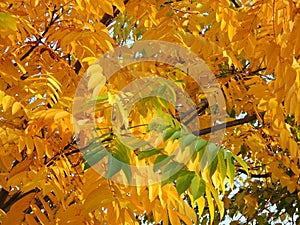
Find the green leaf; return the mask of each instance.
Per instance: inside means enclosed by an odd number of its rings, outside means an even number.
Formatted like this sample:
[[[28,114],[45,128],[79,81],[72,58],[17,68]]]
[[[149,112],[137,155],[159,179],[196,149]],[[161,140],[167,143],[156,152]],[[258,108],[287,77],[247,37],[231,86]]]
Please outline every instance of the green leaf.
[[[161,85],[160,84],[158,88],[154,90],[152,94],[154,94],[160,96],[164,96],[167,88],[168,87],[164,84]]]
[[[187,135],[183,137],[182,147],[185,148],[193,143],[197,138],[195,135],[191,134],[187,134]]]
[[[227,174],[229,178],[229,182],[232,189],[234,185],[235,169],[234,163],[232,157],[228,157],[226,158],[227,166]]]
[[[173,139],[171,140],[179,139],[177,138],[181,137],[181,130],[179,130],[173,133],[171,138]]]
[[[213,143],[208,143],[210,144],[206,145],[205,150],[201,158],[200,165],[201,170],[202,170],[210,165],[215,159],[220,148],[216,145]]]
[[[107,100],[108,100],[108,95],[106,92],[105,94],[98,96],[96,97],[98,98],[93,99],[88,101],[87,104],[91,105],[95,105],[97,102],[99,106],[100,105],[99,103],[104,102]]]
[[[153,105],[153,109],[155,109],[157,111],[161,111],[162,110],[162,106],[161,102],[160,102],[158,97],[151,97],[149,98],[152,105]]]
[[[205,181],[197,176],[194,176],[194,177],[191,183],[190,190],[192,195],[194,199],[195,200],[196,200],[202,196],[205,192]]]
[[[169,98],[168,97],[168,101],[171,101],[173,104],[176,100],[176,93],[171,85],[167,84],[166,85],[167,89],[166,90],[167,93],[166,94]],[[172,100],[169,100],[170,99]]]
[[[127,179],[129,184],[131,184],[132,179],[132,175],[131,166],[126,164],[123,164],[122,169]]]
[[[97,102],[101,102],[107,100],[108,100],[108,95],[106,92],[105,94],[98,96],[96,99]]]
[[[171,160],[176,156],[174,155],[169,156],[167,155],[160,155],[155,159],[153,168],[154,172],[158,171],[160,169],[164,166]]]
[[[103,158],[107,155],[108,155],[108,152],[106,151],[94,150],[90,152],[88,152],[88,153],[84,155],[84,159],[83,161],[85,162],[84,169],[85,170],[91,167],[97,163]]]
[[[165,99],[161,97],[159,97],[158,100],[160,102],[161,106],[162,106],[166,109],[170,108],[169,107],[169,102]]]
[[[162,118],[158,117],[158,118],[153,119],[149,125],[148,123],[148,129],[151,130],[149,131],[154,130],[158,132],[161,132],[167,128],[167,127],[165,123]]]
[[[162,180],[165,180],[171,177],[175,174],[181,169],[185,166],[184,165],[183,163],[179,163],[175,161],[173,161],[169,163],[166,168],[162,173]]]
[[[236,114],[235,107],[233,107],[230,113],[230,117],[232,118],[236,118]]]
[[[183,171],[184,175],[179,174],[179,176],[176,180],[176,188],[179,195],[180,195],[185,191],[187,190],[191,183],[191,181],[194,177],[195,176],[195,172],[189,171]]]
[[[160,155],[155,159],[154,164],[157,164],[161,162],[167,158],[168,158],[168,155]]]
[[[130,164],[130,156],[128,156],[132,153],[130,153],[130,149],[128,148],[124,145],[118,140],[118,142],[116,144],[116,148],[113,149],[113,154],[116,159],[126,164]]]
[[[195,145],[195,151],[198,152],[201,150],[203,150],[206,145],[207,145],[207,141],[203,139],[199,139],[199,141],[198,139]]]
[[[138,158],[140,160],[145,159],[143,158],[147,158],[149,157],[160,153],[162,149],[157,149],[153,148],[148,150],[147,149],[139,153]]]
[[[99,140],[99,138],[102,140],[112,135],[112,133],[111,132],[107,132],[103,134],[98,138],[98,137],[94,138]]]
[[[218,154],[218,161],[219,169],[221,176],[222,180],[224,180],[226,176],[226,170],[227,170],[226,166],[226,162],[224,158],[224,151],[220,151]]]
[[[240,164],[247,173],[249,176],[248,166],[244,160],[238,156],[233,154],[232,155],[236,161]]]
[[[84,151],[83,153],[84,158],[88,158],[94,154],[96,154],[96,153],[105,149],[98,141],[97,143],[95,142],[88,145],[88,150]]]
[[[211,176],[215,173],[215,172],[217,168],[218,162],[218,158],[216,157],[209,166],[210,177]]]
[[[241,153],[242,155],[246,153],[247,149],[244,143],[241,147]]]
[[[177,130],[178,132],[178,128],[174,128],[173,127],[169,128],[165,130],[164,129],[163,136],[163,140],[165,141],[171,137]]]
[[[118,172],[122,169],[122,163],[113,156],[110,153],[108,156],[108,170],[105,176],[106,179],[108,179],[115,175]]]

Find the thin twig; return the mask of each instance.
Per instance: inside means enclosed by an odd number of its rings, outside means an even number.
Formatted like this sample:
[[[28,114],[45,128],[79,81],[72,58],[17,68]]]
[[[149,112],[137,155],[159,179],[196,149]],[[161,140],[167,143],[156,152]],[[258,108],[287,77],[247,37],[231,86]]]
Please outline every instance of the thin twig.
[[[54,18],[55,12],[56,14],[59,10],[60,9],[55,9],[51,12],[52,14],[50,22],[41,35],[36,42],[36,44],[31,47],[20,59],[20,61],[22,61],[26,58],[38,47],[41,42],[42,44],[42,40],[49,30],[49,29],[60,17],[60,15],[58,15],[55,17]]]
[[[265,173],[263,174],[250,174],[250,177],[253,178],[269,178],[271,175],[271,173]],[[242,173],[246,175],[248,175],[246,171],[241,169],[238,169],[238,172]]]
[[[199,14],[201,13],[197,11],[183,10],[173,7],[171,7],[171,9],[179,12],[190,14]]]

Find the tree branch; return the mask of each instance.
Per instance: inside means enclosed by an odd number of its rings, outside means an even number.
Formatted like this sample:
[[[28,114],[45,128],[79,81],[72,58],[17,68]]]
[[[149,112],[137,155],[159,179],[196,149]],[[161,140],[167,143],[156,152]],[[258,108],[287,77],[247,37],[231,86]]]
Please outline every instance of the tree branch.
[[[214,132],[222,129],[239,125],[246,123],[247,123],[256,119],[257,119],[257,116],[255,115],[251,115],[253,116],[246,117],[242,119],[239,119],[225,123],[210,127],[202,129],[197,131],[193,131],[192,133],[197,135],[198,134],[199,136],[202,135]],[[260,112],[259,115],[263,118],[265,111],[264,112]]]
[[[266,70],[266,67],[262,68],[260,68],[256,70],[252,71],[249,72],[249,75],[257,74],[258,72]]]
[[[1,206],[1,209],[6,212],[8,212],[11,206],[22,198],[28,195],[29,194],[36,192],[37,192],[41,191],[37,188],[35,188],[28,191],[24,193],[18,192],[17,192],[5,203]]]
[[[209,106],[208,101],[206,98],[205,100],[198,105],[197,104],[196,109],[197,110],[188,120],[183,122],[186,126],[188,124],[195,118],[204,111],[205,111],[205,109]],[[179,119],[183,121],[188,115],[194,111],[194,109],[191,109],[186,112],[184,112],[183,116]]]
[[[33,45],[20,59],[20,61],[22,61],[30,55],[39,45],[42,41],[42,40],[46,34],[49,30],[49,29],[60,17],[58,14],[55,18],[54,16],[57,11],[58,13],[58,9],[54,9],[52,12],[52,14],[50,22],[45,29],[41,35],[37,40],[35,45]]]
[[[250,178],[269,178],[271,175],[270,171],[269,173],[259,174],[250,174]],[[244,174],[248,175],[247,172],[241,169],[238,169],[237,171]]]

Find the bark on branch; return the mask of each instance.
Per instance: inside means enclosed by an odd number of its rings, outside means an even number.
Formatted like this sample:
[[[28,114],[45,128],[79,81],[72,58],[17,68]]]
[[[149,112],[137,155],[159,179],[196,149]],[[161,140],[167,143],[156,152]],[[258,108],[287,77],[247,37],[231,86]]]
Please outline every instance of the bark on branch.
[[[60,10],[56,9],[51,12],[52,14],[51,19],[49,23],[43,32],[37,40],[35,45],[32,46],[20,59],[20,61],[22,61],[26,58],[38,47],[41,42],[42,44],[42,40],[45,36],[49,30],[50,28],[60,17],[61,16],[55,14]]]
[[[246,117],[242,119],[239,119],[225,123],[224,123],[214,126],[202,129],[197,131],[193,131],[193,134],[203,135],[217,131],[223,129],[230,127],[236,126],[239,125],[246,123],[247,123],[256,119],[257,119],[257,116],[255,115],[251,115],[253,116]],[[260,117],[263,118],[265,111],[259,113]]]
[[[250,177],[253,178],[269,178],[271,175],[270,171],[269,173],[259,174],[250,174]],[[244,170],[240,169],[236,170],[239,172],[247,175],[247,172]]]

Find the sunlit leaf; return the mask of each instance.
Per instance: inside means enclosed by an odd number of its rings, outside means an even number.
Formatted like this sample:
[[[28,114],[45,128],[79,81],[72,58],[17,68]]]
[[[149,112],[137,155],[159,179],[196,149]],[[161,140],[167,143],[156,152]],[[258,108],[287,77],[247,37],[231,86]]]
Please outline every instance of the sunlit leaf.
[[[190,187],[191,193],[194,199],[195,200],[199,199],[205,192],[205,181],[198,177],[199,176],[194,176],[191,182],[191,186]]]
[[[186,191],[189,186],[190,186],[191,182],[191,181],[194,177],[195,176],[194,172],[182,172],[176,180],[176,188],[179,195],[180,195],[185,191]]]
[[[1,12],[0,13],[0,26],[1,26],[6,29],[10,29],[11,30],[16,31],[17,29],[16,19],[11,15],[7,13]]]

